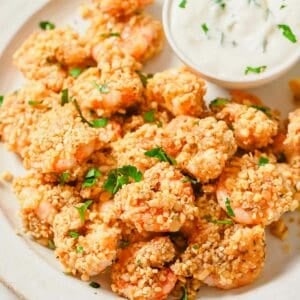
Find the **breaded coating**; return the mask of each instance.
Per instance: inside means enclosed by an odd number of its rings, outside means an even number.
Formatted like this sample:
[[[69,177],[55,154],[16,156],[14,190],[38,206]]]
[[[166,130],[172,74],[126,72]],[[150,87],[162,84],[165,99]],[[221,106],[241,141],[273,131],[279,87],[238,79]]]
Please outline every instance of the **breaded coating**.
[[[146,6],[152,4],[155,0],[92,0],[92,5],[84,5],[82,8],[82,15],[85,17],[89,17],[96,12],[94,10],[98,10],[102,13],[108,14],[114,17],[119,17],[128,16],[136,13],[141,10]]]
[[[57,92],[61,90],[64,80],[67,76],[69,67],[75,67],[86,66],[92,63],[89,50],[80,39],[77,33],[68,27],[69,28],[48,30],[33,33],[16,52],[13,57],[14,63],[27,79],[42,81],[48,88]]]
[[[192,277],[205,283],[210,286],[214,286],[223,289],[231,289],[243,286],[252,283],[260,274],[263,268],[265,259],[265,235],[264,230],[261,226],[247,227],[238,224],[234,225],[218,225],[204,222],[200,222],[197,229],[189,241],[189,245],[187,249],[171,268],[181,281],[186,277]]]
[[[198,211],[194,205],[194,197],[191,183],[185,181],[185,177],[177,170],[172,166],[167,163],[159,163],[145,172],[143,181],[136,183],[132,183],[125,186],[116,194],[114,200],[120,215],[120,219],[124,222],[134,225],[139,232],[145,231],[160,232],[173,232],[178,231],[187,220],[192,220]]]
[[[288,160],[291,164],[295,165],[296,168],[300,169],[300,108],[289,114],[289,118],[288,131],[286,139],[284,142],[284,150]]]
[[[175,116],[184,115],[188,115],[198,117],[203,113],[204,107],[204,103],[203,98],[206,92],[205,83],[202,79],[191,72],[185,67],[171,69],[160,73],[156,73],[152,79],[148,80],[146,95],[148,101],[154,101],[169,111]]]
[[[96,14],[91,19],[91,23],[86,33],[84,38],[86,42],[91,48],[95,58],[98,58],[97,51],[98,45],[102,43],[106,39],[112,39],[116,46],[120,47],[125,52],[139,62],[144,62],[160,52],[164,42],[163,28],[160,22],[149,15],[143,14],[137,14],[121,20],[117,19],[101,14]]]
[[[131,300],[162,300],[166,299],[176,284],[177,278],[169,268],[164,266],[164,264],[169,262],[174,258],[175,250],[170,240],[166,237],[159,237],[147,242],[136,243],[121,251],[118,255],[117,263],[112,266],[112,289],[114,292]]]
[[[56,185],[45,183],[43,176],[38,174],[35,172],[30,172],[25,176],[16,178],[13,184],[13,188],[20,205],[20,214],[22,218],[24,230],[41,243],[48,246],[48,242],[53,240],[53,222],[56,215],[60,212],[62,208],[79,203],[81,200],[78,193],[74,187],[63,185]]]
[[[143,87],[141,80],[136,72],[123,71],[122,69],[116,70],[110,73],[101,73],[98,68],[89,68],[80,75],[69,89],[71,96],[75,98],[83,109],[89,109],[94,111],[97,115],[101,117],[105,116],[108,117],[117,112],[125,113],[127,108],[139,103],[142,99]]]
[[[162,129],[156,125],[149,124],[145,124],[133,132],[128,133],[122,138],[112,144],[113,154],[117,161],[117,165],[121,167],[125,165],[133,165],[141,171],[145,171],[153,166],[157,163],[157,159],[145,156],[145,152],[150,150],[160,145],[162,137]]]
[[[212,179],[216,179],[221,173],[227,160],[233,156],[237,148],[232,132],[223,121],[218,121],[214,118],[210,117],[203,119],[199,119],[187,116],[180,116],[173,119],[166,127],[163,142],[163,148],[169,155],[175,158],[179,167],[192,175],[202,182],[206,182]]]
[[[216,116],[218,120],[224,120],[233,127],[234,135],[237,143],[240,148],[247,150],[251,150],[265,147],[272,143],[273,139],[276,135],[278,131],[278,122],[272,119],[265,113],[254,107],[239,104],[235,103],[228,103],[223,110],[219,112]]]
[[[33,81],[29,81],[20,89],[11,94],[5,96],[1,107],[0,108],[0,129],[1,141],[5,143],[9,150],[17,153],[22,156],[23,156],[25,149],[29,146],[31,142],[29,137],[33,127],[33,125],[37,124],[41,116],[42,115],[49,110],[59,105],[60,101],[59,95],[46,88],[41,82]]]
[[[24,154],[24,164],[25,168],[32,168],[45,173],[61,173],[68,170],[69,171],[77,165],[89,158],[91,154],[100,149],[107,147],[110,142],[115,139],[117,134],[113,124],[109,124],[104,128],[93,128],[83,122],[73,104],[75,103],[69,103],[65,105],[58,107],[44,114],[40,119],[30,136],[31,144],[26,150]]]
[[[277,164],[275,157],[257,152],[254,154],[247,154],[241,157],[234,157],[225,168],[218,182],[217,189],[217,196],[220,206],[237,222],[251,225],[260,224],[265,226],[279,219],[284,212],[295,210],[298,206],[298,202],[294,197],[296,190],[295,188],[296,184],[294,178],[292,169],[286,164]]]
[[[97,206],[88,208],[83,214],[83,219],[77,210],[85,204],[77,204],[79,205],[64,208],[61,213],[56,215],[53,225],[55,246],[56,246],[55,254],[63,265],[66,271],[75,276],[79,275],[82,280],[89,280],[90,276],[95,276],[99,274],[112,264],[116,257],[118,241],[120,237],[120,230],[116,223],[112,226],[104,223],[99,210]]]

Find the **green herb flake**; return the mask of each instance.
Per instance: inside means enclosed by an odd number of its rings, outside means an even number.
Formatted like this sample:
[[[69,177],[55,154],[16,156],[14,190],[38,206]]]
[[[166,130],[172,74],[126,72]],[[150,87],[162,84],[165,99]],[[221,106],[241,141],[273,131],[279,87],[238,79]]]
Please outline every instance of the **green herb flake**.
[[[143,116],[145,122],[152,123],[156,122],[155,121],[155,110],[150,110],[152,111],[145,112]]]
[[[136,71],[136,72],[140,78],[141,81],[144,87],[146,87],[148,83],[149,78],[150,79],[153,78],[154,75],[152,74],[148,74],[138,71]]]
[[[30,100],[29,99],[28,104],[32,106],[37,106],[43,103],[41,102],[43,101],[38,101]]]
[[[176,165],[176,160],[173,158],[167,155],[167,154],[161,147],[157,147],[145,152],[145,156],[152,157],[159,159],[161,161],[167,162],[171,164],[172,165]]]
[[[61,105],[63,106],[69,102],[69,91],[68,89],[64,89],[63,91],[62,89],[61,98]]]
[[[264,106],[254,105],[249,106],[263,112],[264,113],[269,117],[272,117],[271,109],[267,107]]]
[[[283,35],[289,40],[293,43],[296,43],[297,41],[297,39],[291,28],[288,25],[284,24],[279,24],[278,27],[281,31],[282,30]]]
[[[205,34],[208,34],[206,33],[210,30],[209,29],[206,23],[203,23],[201,26],[202,29]]]
[[[4,96],[2,94],[0,97],[0,108],[2,105],[4,100]]]
[[[124,185],[130,183],[130,178],[132,179],[136,182],[140,182],[142,179],[142,174],[137,168],[133,166],[128,165],[117,169],[113,170],[109,173],[108,178],[104,184],[104,189],[109,192],[113,194],[117,193],[120,188]]]
[[[210,105],[212,107],[213,107],[223,106],[229,103],[230,101],[228,99],[222,98],[217,98],[211,102]]]
[[[288,6],[284,4],[283,3],[280,7],[281,10],[287,7]]]
[[[81,235],[79,233],[74,231],[70,231],[69,234],[69,236],[75,239],[76,239]]]
[[[261,156],[259,159],[258,165],[261,167],[262,166],[264,166],[268,164],[269,163],[269,159],[266,157]]]
[[[181,0],[180,5],[179,3],[179,7],[184,9],[185,7],[186,9],[187,1],[188,0]]]
[[[80,68],[73,68],[69,70],[69,75],[75,78],[76,78],[82,73],[82,69]]]
[[[93,120],[92,119],[91,124],[93,124],[93,127],[96,128],[102,128],[106,127],[109,122],[109,119],[105,118],[101,118],[97,119]]]
[[[185,286],[182,286],[181,290],[182,288],[182,295],[180,300],[188,300],[188,295],[187,290]]]
[[[103,38],[116,37],[120,37],[120,33],[116,32],[108,32],[110,33],[105,33],[101,34],[102,39]]]
[[[72,99],[74,100],[72,101],[82,121],[82,122],[87,124],[91,127],[93,127],[95,126],[84,117],[79,105],[76,99]]]
[[[226,2],[225,4],[224,0],[215,0],[215,3],[219,5],[221,7],[219,8],[225,9],[226,7]]]
[[[90,287],[95,288],[100,288],[101,287],[99,283],[95,282],[90,282],[89,285]]]
[[[91,168],[87,173],[85,176],[84,181],[82,185],[84,188],[89,187],[90,187],[94,186],[97,181],[97,180],[101,175],[101,173],[99,169],[97,168]]]
[[[80,245],[78,245],[76,249],[76,252],[79,253],[83,253],[84,252],[84,248]]]
[[[204,218],[207,222],[219,225],[233,225],[233,221],[228,219],[220,220],[214,219],[210,216],[205,216]]]
[[[186,176],[184,177],[186,178],[182,179],[182,183],[186,183],[189,182],[193,184],[198,184],[199,182],[199,181],[188,176]]]
[[[59,181],[60,185],[64,185],[68,180],[70,177],[70,173],[68,172],[63,172],[59,177]]]
[[[228,198],[226,198],[225,203],[226,208],[227,212],[227,214],[231,217],[235,217],[235,214],[230,204],[230,199]]]
[[[48,244],[47,247],[52,250],[55,250],[56,248],[56,247],[53,240],[48,240]]]
[[[85,213],[88,208],[93,202],[92,200],[89,200],[85,202],[80,206],[75,206],[75,207],[79,214],[80,218],[83,224],[85,221]]]
[[[245,71],[245,75],[247,75],[251,73],[259,74],[263,72],[267,69],[267,66],[263,66],[255,67],[247,66]]]
[[[106,83],[102,84],[97,84],[95,81],[95,85],[97,89],[98,89],[100,93],[105,94],[111,93],[110,92],[110,90],[107,84]]]
[[[199,245],[197,244],[195,244],[191,247],[195,250],[198,250],[199,249]]]
[[[130,243],[129,241],[125,240],[119,240],[118,243],[118,248],[124,249],[128,247]]]
[[[52,23],[48,21],[41,21],[39,24],[40,28],[43,30],[51,30],[55,29],[55,24]]]

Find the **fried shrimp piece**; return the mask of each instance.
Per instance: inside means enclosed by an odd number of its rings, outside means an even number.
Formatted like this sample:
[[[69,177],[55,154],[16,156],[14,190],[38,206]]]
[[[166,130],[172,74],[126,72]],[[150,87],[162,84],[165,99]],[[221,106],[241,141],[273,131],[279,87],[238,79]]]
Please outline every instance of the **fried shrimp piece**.
[[[55,217],[53,225],[54,235],[54,240],[56,247],[55,254],[68,272],[75,276],[79,275],[83,281],[89,280],[90,276],[95,276],[99,274],[112,264],[116,257],[117,253],[117,246],[120,235],[120,230],[116,222],[112,225],[104,222],[101,216],[101,211],[103,208],[96,205],[93,205],[80,214],[79,210],[85,203],[74,206],[66,207]],[[104,208],[104,212],[108,211]]]
[[[172,261],[175,256],[175,250],[171,241],[166,237],[157,237],[148,242],[144,242],[136,243],[123,250],[119,253],[117,263],[112,266],[112,289],[114,292],[131,300],[162,300],[166,299],[175,286],[177,279],[173,272],[169,268],[164,266],[168,262]]]
[[[283,213],[295,210],[298,205],[298,201],[294,199],[295,191],[295,182],[292,169],[286,164],[277,164],[275,157],[262,153],[256,152],[255,155],[247,154],[241,157],[234,157],[225,168],[218,182],[217,191],[217,196],[220,206],[237,222],[244,224],[255,225],[255,224],[268,225],[273,222],[278,220]]]
[[[107,15],[97,14],[91,18],[91,24],[86,33],[84,38],[87,44],[91,47],[94,57],[98,60],[97,50],[100,44],[106,39],[112,39],[114,43],[126,53],[138,61],[142,63],[151,58],[162,50],[164,40],[164,36],[161,23],[157,20],[153,19],[150,15],[142,14],[136,15],[120,20],[108,17]]]
[[[210,286],[214,286],[223,289],[231,289],[243,286],[252,283],[260,274],[263,268],[265,259],[265,235],[264,230],[261,226],[247,227],[238,224],[234,225],[220,225],[204,222],[200,222],[197,229],[189,241],[189,245],[187,249],[171,268],[178,277],[192,277],[205,283]]]
[[[76,67],[85,66],[91,64],[89,49],[84,46],[77,33],[70,28],[66,28],[62,29],[56,29],[33,33],[16,52],[13,57],[14,63],[26,78],[41,81],[49,88],[57,92],[61,90],[64,80],[67,76],[67,71],[69,67]]]
[[[163,148],[168,154],[176,159],[178,166],[198,179],[202,182],[206,182],[219,176],[223,169],[227,160],[233,156],[237,148],[232,132],[223,121],[218,121],[214,118],[210,117],[203,119],[199,119],[187,116],[180,116],[173,119],[166,127],[163,142]]]
[[[273,142],[273,139],[276,135],[278,131],[278,122],[272,119],[264,112],[260,110],[255,107],[248,106],[235,103],[229,103],[215,116],[220,120],[224,120],[233,127],[234,135],[237,143],[240,148],[247,150],[251,150],[265,147]]]
[[[25,168],[32,168],[40,171],[44,173],[61,173],[68,170],[69,171],[73,168],[82,163],[96,151],[105,148],[115,138],[118,133],[115,129],[113,124],[109,123],[105,128],[93,128],[83,122],[72,102],[61,106],[46,113],[40,118],[39,122],[33,131],[30,136],[31,144],[26,150],[24,156],[24,164]]]
[[[26,176],[17,178],[14,180],[13,187],[15,193],[19,201],[20,207],[20,211],[25,231],[33,237],[40,243],[47,246],[49,242],[53,240],[53,229],[52,229],[54,218],[61,210],[65,206],[75,205],[81,201],[78,193],[74,187],[62,185],[45,184],[43,176],[38,174],[35,172],[29,172]]]
[[[126,185],[116,194],[114,200],[122,221],[126,223],[134,225],[139,232],[145,231],[160,232],[173,232],[178,231],[187,220],[192,220],[198,211],[194,205],[194,199],[193,190],[190,182],[185,182],[185,177],[177,170],[172,166],[167,163],[159,163],[145,172],[143,181]]]
[[[153,78],[148,81],[146,92],[147,100],[156,102],[176,116],[183,115],[188,115],[198,117],[203,113],[204,107],[203,97],[206,93],[205,84],[203,80],[189,71],[186,67],[180,67],[182,68],[172,69],[159,73],[155,74]]]
[[[289,162],[299,168],[300,168],[300,108],[289,114],[289,120],[288,131],[287,136],[284,142],[284,151]]]
[[[127,133],[123,138],[118,140],[112,144],[112,153],[116,160],[118,166],[133,165],[141,171],[145,171],[153,166],[157,163],[157,159],[145,156],[145,152],[152,149],[161,144],[162,129],[155,125],[149,124],[145,124],[133,132]]]
[[[23,157],[24,150],[30,145],[29,135],[32,130],[33,125],[37,123],[41,116],[43,114],[52,108],[58,106],[60,102],[60,96],[48,89],[40,82],[34,81],[30,81],[24,85],[21,89],[4,97],[3,103],[0,109],[0,130],[1,140],[5,143],[9,150],[17,153]]]
[[[133,14],[141,10],[146,6],[152,4],[154,0],[92,0],[93,4],[91,7],[87,6],[83,6],[82,10],[84,15],[91,14],[91,10],[98,10],[102,13],[108,14],[115,17],[119,17],[128,16]]]
[[[143,86],[139,77],[135,72],[131,72],[119,70],[115,70],[109,74],[105,73],[101,74],[98,68],[90,68],[79,76],[69,90],[71,95],[75,98],[83,109],[91,109],[99,116],[110,116],[115,113],[118,112],[124,113],[127,108],[140,102],[142,99]]]

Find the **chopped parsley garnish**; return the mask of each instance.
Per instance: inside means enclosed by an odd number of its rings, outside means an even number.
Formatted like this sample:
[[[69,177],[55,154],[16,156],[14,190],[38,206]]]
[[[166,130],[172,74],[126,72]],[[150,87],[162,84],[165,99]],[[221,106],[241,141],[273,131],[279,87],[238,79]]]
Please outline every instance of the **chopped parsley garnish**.
[[[203,31],[204,31],[205,34],[208,34],[206,33],[210,30],[209,29],[206,23],[203,23],[201,26]]]
[[[280,9],[283,9],[287,7],[287,5],[283,4],[280,6]]]
[[[102,39],[103,38],[116,37],[120,37],[120,33],[116,32],[108,32],[110,33],[105,33],[101,34]]]
[[[80,245],[78,245],[76,249],[76,252],[79,253],[83,253],[84,252],[84,248]]]
[[[264,106],[254,105],[249,106],[251,107],[261,111],[267,115],[268,117],[272,117],[272,114],[270,108]]]
[[[233,223],[233,221],[228,219],[220,220],[214,219],[210,216],[205,216],[204,219],[208,222],[219,225],[232,225]]]
[[[68,172],[63,172],[59,177],[59,182],[62,186],[63,185],[67,182],[70,177],[70,173]]]
[[[156,122],[155,121],[155,110],[150,110],[152,111],[145,112],[143,116],[145,122],[152,123]]]
[[[167,162],[171,164],[172,165],[176,165],[176,160],[169,156],[167,154],[161,147],[157,147],[145,152],[144,154],[149,157],[154,157],[160,160],[161,161]]]
[[[258,165],[260,166],[264,166],[268,164],[269,163],[269,159],[266,157],[261,156],[259,159]]]
[[[70,231],[69,234],[69,236],[75,239],[76,239],[81,235],[79,233],[74,231]]]
[[[210,105],[210,106],[215,107],[219,106],[223,106],[229,103],[230,101],[230,100],[223,98],[217,98],[211,102]]]
[[[102,84],[97,84],[95,81],[95,85],[97,89],[98,89],[100,93],[104,94],[108,94],[110,91],[110,90],[107,84],[106,83]]]
[[[233,210],[230,204],[230,202],[229,198],[226,198],[225,203],[226,208],[227,212],[227,214],[231,217],[235,217],[234,211]]]
[[[0,98],[0,106],[2,106],[4,100],[4,96],[1,95]]]
[[[219,5],[222,9],[225,9],[226,8],[226,4],[224,0],[215,0],[215,3]]]
[[[185,286],[182,286],[181,290],[182,288],[182,295],[180,300],[188,300],[188,295],[187,290]]]
[[[56,247],[53,240],[48,240],[48,245],[47,245],[49,249],[54,250],[56,249]]]
[[[278,28],[281,29],[284,36],[293,43],[296,43],[297,41],[297,39],[291,28],[288,25],[284,24],[280,24],[279,23]]]
[[[263,66],[255,67],[248,66],[245,71],[245,75],[249,75],[247,74],[251,73],[259,74],[263,72],[267,69],[267,66]]]
[[[39,24],[40,28],[43,30],[51,30],[55,29],[55,25],[52,23],[48,21],[41,21]]]
[[[29,99],[28,104],[32,106],[37,106],[43,103],[41,102],[43,101],[38,101],[30,100]]]
[[[149,79],[153,78],[154,75],[152,74],[148,74],[138,71],[136,71],[136,72],[140,78],[141,81],[144,87],[146,87]]]
[[[189,182],[193,184],[198,184],[199,183],[198,180],[192,178],[188,176],[184,176],[186,177],[181,181],[184,183],[185,183]]]
[[[197,244],[195,244],[191,247],[195,250],[198,250],[199,249],[199,245]]]
[[[90,287],[95,288],[100,288],[101,287],[99,283],[95,282],[90,282],[89,285]]]
[[[84,181],[82,185],[84,188],[88,187],[92,187],[96,183],[98,178],[101,176],[101,172],[96,168],[91,168],[87,173],[85,176]]]
[[[180,8],[186,8],[187,2],[187,0],[181,0],[180,4],[179,5]]]
[[[68,89],[64,89],[62,90],[61,99],[61,105],[63,106],[67,103],[69,102],[69,91]]]
[[[102,128],[106,127],[109,121],[109,119],[105,118],[101,118],[97,119],[93,120],[92,119],[91,124],[93,124],[93,127],[96,128]]]
[[[82,69],[80,68],[73,68],[69,70],[69,75],[73,76],[72,77],[76,78],[82,73]]]
[[[119,240],[118,243],[118,248],[124,249],[124,248],[128,247],[129,243],[130,245],[129,241],[125,240]]]
[[[85,202],[80,206],[75,206],[75,207],[79,214],[80,218],[83,224],[85,221],[85,213],[88,208],[93,202],[92,200],[89,200]]]
[[[142,174],[137,168],[133,166],[128,165],[117,169],[113,170],[109,173],[108,178],[104,184],[104,189],[109,192],[113,194],[117,193],[120,188],[124,185],[130,183],[130,178],[132,179],[136,182],[140,182],[142,179]]]

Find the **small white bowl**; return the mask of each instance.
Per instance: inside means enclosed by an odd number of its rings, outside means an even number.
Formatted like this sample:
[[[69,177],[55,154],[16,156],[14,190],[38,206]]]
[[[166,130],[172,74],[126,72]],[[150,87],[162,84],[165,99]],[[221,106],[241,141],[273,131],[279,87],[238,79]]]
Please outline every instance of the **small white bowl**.
[[[266,72],[250,78],[245,77],[235,80],[230,80],[223,76],[218,76],[203,69],[201,69],[193,63],[182,49],[179,49],[176,43],[176,38],[172,33],[170,24],[172,16],[171,10],[171,5],[176,0],[165,0],[163,8],[163,24],[165,33],[168,41],[172,48],[175,53],[184,64],[188,66],[191,70],[200,75],[204,78],[223,87],[231,89],[246,89],[258,87],[266,84],[280,77],[298,63],[300,56],[300,47],[298,53],[296,50],[295,54],[289,57],[282,63],[277,66]]]

